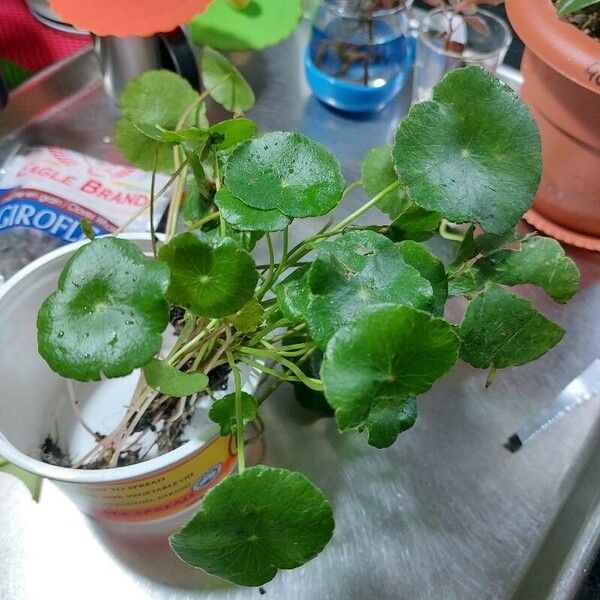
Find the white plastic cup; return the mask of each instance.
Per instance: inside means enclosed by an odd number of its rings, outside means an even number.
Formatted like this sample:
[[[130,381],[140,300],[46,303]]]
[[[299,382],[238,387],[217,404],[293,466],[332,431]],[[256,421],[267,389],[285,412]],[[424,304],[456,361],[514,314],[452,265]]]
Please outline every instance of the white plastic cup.
[[[0,331],[1,360],[0,365],[0,456],[24,470],[53,481],[83,512],[97,519],[135,525],[191,514],[209,490],[234,470],[237,464],[235,442],[231,437],[219,437],[217,426],[208,421],[205,411],[199,409],[197,433],[191,440],[171,452],[137,464],[109,469],[89,470],[68,468],[51,465],[39,460],[39,449],[46,436],[58,434],[59,443],[68,441],[70,446],[83,440],[89,449],[93,444],[93,438],[78,425],[66,394],[66,381],[52,371],[38,353],[36,323],[38,309],[46,297],[56,289],[58,277],[66,261],[86,241],[62,247],[39,258],[21,270],[0,287],[0,313],[2,320]],[[95,427],[99,423],[109,430],[120,421],[137,382],[137,375],[87,384],[76,384],[81,411]],[[137,233],[120,236],[137,243],[144,252],[151,252],[149,236]],[[245,391],[252,393],[257,386],[259,375],[254,371],[246,371]]]

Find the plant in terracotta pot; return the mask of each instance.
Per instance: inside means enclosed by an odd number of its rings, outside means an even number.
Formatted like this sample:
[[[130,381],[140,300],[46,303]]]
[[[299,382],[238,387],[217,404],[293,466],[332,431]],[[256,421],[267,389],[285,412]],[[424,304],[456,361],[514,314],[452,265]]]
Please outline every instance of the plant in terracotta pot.
[[[537,228],[569,243],[590,249],[600,250],[600,204],[598,195],[597,172],[600,161],[600,42],[598,35],[599,7],[588,2],[562,1],[555,4],[550,0],[533,0],[526,2],[506,0],[507,12],[512,25],[526,46],[521,66],[524,82],[521,93],[524,100],[529,106],[540,129],[544,167],[542,178],[533,209],[525,218]]]
[[[416,423],[418,399],[460,359],[487,371],[490,385],[497,369],[524,364],[539,357],[560,341],[564,331],[506,286],[534,283],[560,304],[569,300],[578,287],[579,271],[555,240],[514,231],[537,189],[541,167],[538,131],[530,114],[512,90],[478,67],[470,67],[449,73],[436,87],[431,100],[414,106],[397,130],[392,144],[374,148],[364,159],[360,183],[369,198],[344,219],[336,220],[332,212],[357,183],[346,186],[338,161],[326,148],[296,132],[257,132],[253,121],[240,117],[209,125],[202,109],[207,94],[237,110],[250,91],[235,70],[203,94],[188,98],[189,86],[170,73],[152,72],[132,83],[124,94],[119,146],[136,163],[174,169],[175,194],[165,238],[146,253],[125,238],[94,238],[76,250],[63,269],[57,288],[42,304],[37,321],[40,354],[58,375],[79,381],[114,380],[140,369],[143,376],[121,422],[111,431],[88,428],[89,453],[76,459],[79,469],[107,472],[126,456],[141,435],[154,435],[185,413],[206,411],[197,398],[209,398],[208,417],[220,426],[221,435],[236,437],[239,472],[219,482],[205,497],[203,508],[170,540],[174,551],[187,563],[240,585],[255,586],[270,581],[280,569],[297,568],[321,552],[334,532],[333,511],[324,494],[303,475],[286,469],[246,464],[246,426],[259,418],[261,405],[280,383],[293,382],[305,403],[333,413],[339,432],[366,431],[369,445],[385,449]],[[442,218],[469,225],[453,261],[446,265],[421,243],[436,233]],[[289,232],[294,220],[332,214],[321,230],[291,246]],[[259,370],[273,383],[257,396],[243,391],[243,367]],[[230,394],[213,398],[210,376],[217,367],[231,371],[233,383]],[[464,297],[465,313],[460,324],[444,320],[444,307],[451,296]],[[161,345],[170,317],[177,327],[177,337],[168,349]],[[381,225],[360,225],[360,217],[374,208],[380,209]],[[255,261],[257,243],[265,249],[268,259],[263,265]],[[181,210],[188,229],[177,233],[175,225]],[[225,70],[222,58],[208,57]]]

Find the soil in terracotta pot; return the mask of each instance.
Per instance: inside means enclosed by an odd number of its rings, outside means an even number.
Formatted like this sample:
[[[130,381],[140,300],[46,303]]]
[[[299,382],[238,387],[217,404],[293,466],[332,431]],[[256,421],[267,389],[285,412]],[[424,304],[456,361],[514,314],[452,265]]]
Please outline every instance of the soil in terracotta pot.
[[[600,5],[594,5],[567,15],[564,19],[574,25],[589,36],[599,41],[600,41]],[[553,0],[555,6],[558,2],[558,0]]]

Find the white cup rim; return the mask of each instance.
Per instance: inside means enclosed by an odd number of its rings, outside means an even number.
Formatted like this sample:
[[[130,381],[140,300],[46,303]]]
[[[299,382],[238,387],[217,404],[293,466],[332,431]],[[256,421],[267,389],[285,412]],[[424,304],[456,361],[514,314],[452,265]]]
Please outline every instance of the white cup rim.
[[[112,483],[144,478],[165,470],[196,454],[203,448],[211,444],[219,436],[219,427],[215,424],[211,424],[196,437],[172,451],[152,459],[128,466],[93,470],[75,469],[48,464],[28,456],[11,444],[0,431],[0,457],[29,472],[44,478],[67,483],[92,484]],[[19,283],[33,274],[41,267],[76,250],[88,241],[81,241],[63,246],[40,257],[25,266],[0,286],[0,305],[5,296]],[[251,370],[249,379],[244,386],[244,391],[251,393],[256,389],[261,375],[257,370]],[[150,235],[143,233],[123,233],[117,237],[134,241],[150,241]]]
[[[502,57],[509,47],[512,41],[512,34],[507,24],[503,19],[491,12],[484,9],[478,8],[477,13],[486,17],[500,25],[505,34],[505,42],[495,50],[485,53],[477,53],[477,55],[472,57],[466,57],[461,53],[456,52],[449,50],[442,50],[433,44],[429,38],[425,35],[424,28],[425,21],[432,16],[443,13],[442,8],[437,8],[426,13],[419,23],[418,36],[419,41],[427,46],[437,53],[451,58],[471,60],[472,61],[484,61],[498,56]]]

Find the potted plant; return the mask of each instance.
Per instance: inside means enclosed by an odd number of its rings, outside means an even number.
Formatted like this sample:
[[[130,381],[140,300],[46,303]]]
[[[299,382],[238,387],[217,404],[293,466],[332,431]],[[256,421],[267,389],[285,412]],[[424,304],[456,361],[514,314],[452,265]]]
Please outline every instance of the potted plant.
[[[540,186],[532,209],[525,218],[537,228],[568,243],[595,250],[600,250],[600,205],[598,201],[596,172],[600,159],[600,61],[599,28],[600,10],[596,2],[564,0],[555,3],[551,0],[535,0],[525,3],[518,0],[507,0],[506,5],[510,22],[526,46],[521,66],[524,82],[521,93],[535,118],[541,133],[544,168]]]
[[[334,415],[339,431],[367,431],[369,445],[384,449],[416,422],[418,399],[460,359],[487,371],[490,385],[498,368],[524,364],[541,356],[561,339],[564,331],[504,286],[536,284],[557,302],[567,302],[578,288],[579,272],[556,241],[513,230],[535,195],[541,171],[539,137],[533,118],[514,92],[479,67],[458,68],[436,86],[431,100],[415,105],[396,131],[393,144],[375,148],[364,158],[361,183],[369,199],[345,219],[330,219],[319,232],[291,247],[288,232],[293,220],[332,213],[354,183],[346,186],[339,164],[327,149],[297,132],[257,133],[253,122],[241,117],[210,125],[204,119],[203,104],[206,94],[234,108],[249,90],[239,74],[209,52],[220,73],[203,94],[188,98],[189,86],[172,74],[157,72],[144,75],[125,90],[119,146],[135,163],[174,168],[175,195],[164,241],[153,238],[144,250],[129,240],[117,237],[95,238],[76,249],[65,264],[56,289],[41,305],[36,323],[40,355],[56,373],[69,379],[118,381],[138,368],[145,374],[122,418],[111,432],[88,426],[89,453],[78,469],[62,467],[74,480],[77,473],[110,473],[141,435],[155,434],[169,419],[193,410],[206,414],[193,400],[202,392],[211,400],[208,417],[218,425],[223,436],[237,439],[238,473],[222,479],[206,496],[202,509],[170,541],[173,549],[185,562],[240,585],[257,586],[271,580],[279,569],[293,569],[319,554],[334,532],[333,510],[323,494],[303,474],[262,465],[245,465],[245,430],[275,386],[292,381],[302,396],[309,389],[310,405],[326,406]],[[419,242],[433,236],[442,218],[469,226],[452,263],[445,265]],[[255,397],[243,385],[242,367],[262,372],[275,382]],[[215,400],[208,376],[216,367],[231,371],[232,392]],[[449,296],[464,296],[465,312],[461,323],[449,323],[442,317]],[[0,435],[0,452],[24,468],[33,465]],[[360,217],[376,206],[391,218],[380,225],[360,226]],[[5,431],[7,411],[36,411],[15,403],[0,410],[0,428],[9,440],[20,433]],[[174,343],[160,350],[170,315],[179,332]],[[251,249],[260,240],[270,256],[265,264],[256,264]],[[180,210],[189,228],[177,234],[175,223]],[[13,284],[0,297],[2,308]],[[99,493],[91,482],[87,494]],[[186,176],[191,186],[184,198]],[[172,451],[158,458],[168,461]]]
[[[349,113],[367,113],[380,110],[395,97],[402,88],[410,72],[414,51],[409,25],[411,1],[399,0],[322,0],[315,9],[312,21],[311,39],[306,50],[304,63],[307,80],[317,99],[332,107]]]

